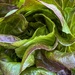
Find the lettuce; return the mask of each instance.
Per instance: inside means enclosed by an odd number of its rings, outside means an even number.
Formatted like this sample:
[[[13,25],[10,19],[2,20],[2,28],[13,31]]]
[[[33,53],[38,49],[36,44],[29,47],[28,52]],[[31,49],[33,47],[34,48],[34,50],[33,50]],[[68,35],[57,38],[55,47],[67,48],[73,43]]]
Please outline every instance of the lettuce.
[[[1,0],[0,3],[0,75],[74,75],[75,73],[75,34],[75,0],[49,0],[12,0]]]

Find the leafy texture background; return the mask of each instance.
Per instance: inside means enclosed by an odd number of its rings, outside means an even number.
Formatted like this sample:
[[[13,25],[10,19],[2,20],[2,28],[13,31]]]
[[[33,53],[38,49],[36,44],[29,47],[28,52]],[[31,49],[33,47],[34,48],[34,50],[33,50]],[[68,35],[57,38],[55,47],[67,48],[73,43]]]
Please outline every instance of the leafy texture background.
[[[75,73],[75,20],[75,0],[36,0],[0,0],[0,75],[74,75]]]

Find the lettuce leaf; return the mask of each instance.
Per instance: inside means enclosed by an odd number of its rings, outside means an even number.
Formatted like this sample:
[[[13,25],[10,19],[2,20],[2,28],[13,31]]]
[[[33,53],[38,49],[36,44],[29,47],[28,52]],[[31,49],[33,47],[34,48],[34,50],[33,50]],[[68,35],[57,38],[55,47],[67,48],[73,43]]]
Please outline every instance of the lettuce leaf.
[[[74,21],[75,19],[75,0],[36,0],[0,0],[0,74],[7,75],[70,75],[75,73],[75,25],[74,27],[75,23]]]

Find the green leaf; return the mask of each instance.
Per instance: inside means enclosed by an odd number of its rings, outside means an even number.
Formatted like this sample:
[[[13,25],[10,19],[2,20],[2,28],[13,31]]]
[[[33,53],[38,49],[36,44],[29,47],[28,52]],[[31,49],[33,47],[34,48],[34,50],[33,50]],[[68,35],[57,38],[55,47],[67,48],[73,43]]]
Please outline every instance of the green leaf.
[[[63,0],[58,1],[60,0],[53,0],[57,2],[56,3],[60,6],[61,6],[62,9],[62,4]]]
[[[0,53],[0,60],[7,62],[11,61],[12,62],[13,61],[10,57],[3,53]]]
[[[25,53],[22,60],[21,66],[20,73],[26,69],[26,68],[31,66],[35,64],[35,60],[34,53],[30,53],[30,56],[29,53],[25,52]]]
[[[65,67],[57,62],[52,61],[54,60],[49,60],[44,56],[44,52],[46,52],[41,50],[41,52],[37,53],[36,60],[36,64],[37,68],[43,68],[53,72],[57,72],[63,69],[65,69],[63,68]],[[58,68],[57,69],[57,67],[58,67]]]
[[[25,70],[26,68],[31,66],[34,65],[34,59],[35,61],[34,57],[35,59],[34,54],[35,50],[39,50],[44,49],[49,50],[49,48],[43,45],[37,44],[35,45],[33,45],[28,48],[25,52],[22,60],[21,71],[21,72]]]
[[[20,74],[21,75],[42,75],[40,74],[45,75],[56,75],[56,74],[47,70],[41,68],[37,68],[34,67],[30,68],[29,68]]]
[[[62,33],[63,34],[58,33],[57,28],[55,34],[59,43],[64,46],[70,46],[75,42],[75,38],[71,35]]]
[[[67,23],[69,27],[71,23],[70,22],[72,18],[72,16],[74,12],[74,8],[68,7],[67,6],[64,10],[64,14],[66,22],[67,22]]]
[[[48,9],[42,8],[40,9],[33,9],[29,11],[24,14],[26,18],[28,21],[32,20],[31,16],[32,17],[34,16],[32,15],[39,14],[37,13],[43,14],[50,18],[51,19],[56,19],[56,17],[53,12]],[[28,20],[29,17],[30,20]]]
[[[46,28],[46,26],[42,26],[42,27],[37,28],[37,30],[36,30],[31,38],[32,39],[36,37],[37,35],[37,37],[41,35],[45,35],[49,33],[48,32]],[[39,35],[39,33],[40,33],[40,34]]]
[[[59,3],[56,2],[56,0],[49,0],[51,1],[47,0],[39,0],[37,1],[42,1],[48,3],[49,4],[53,4],[59,8],[60,10],[61,8],[59,4],[60,3],[62,2],[60,1],[58,1]]]
[[[0,17],[4,17],[8,12],[12,10],[17,9],[17,7],[10,4],[4,3],[0,3]]]
[[[72,52],[65,53],[67,52],[54,51],[53,53],[51,52],[48,53],[47,51],[46,56],[49,60],[54,60],[56,63],[56,61],[62,64],[67,68],[70,70],[74,68],[75,66],[75,55],[74,57],[75,53],[74,51]]]
[[[72,17],[70,28],[71,31],[74,37],[75,37],[75,20],[74,22],[75,18],[75,12]]]
[[[75,73],[75,68],[71,70],[72,75],[74,75]]]
[[[50,51],[54,49],[57,45],[56,46],[57,42],[56,41],[56,44],[54,46],[50,47],[43,44],[34,44],[28,47],[24,54],[22,61],[21,70],[21,72],[26,69],[26,68],[31,66],[34,65],[35,62],[34,59],[35,61],[34,57],[35,59],[34,55],[36,54],[34,54],[36,50],[45,50]]]
[[[17,4],[17,8],[18,6],[19,8],[23,6],[26,0],[19,0]]]
[[[7,17],[11,15],[17,11],[19,9],[16,9],[12,10],[5,15],[5,17]]]
[[[0,34],[12,34],[16,35],[20,34],[24,32],[28,25],[28,23],[24,16],[21,14],[14,14],[4,19],[0,24]],[[11,29],[12,29],[12,30],[11,31]],[[9,33],[9,31],[10,31],[10,32]]]
[[[70,0],[67,2],[67,6],[70,7],[74,7],[75,5],[75,0]]]
[[[34,0],[32,1],[32,0],[26,0],[24,5],[25,5],[25,10],[29,11],[28,10],[32,10],[36,8],[39,9],[41,8],[44,7],[37,0]],[[39,4],[39,7],[38,7]],[[41,7],[39,8],[39,7]]]
[[[0,70],[0,75],[3,75],[1,68]]]
[[[23,40],[21,40],[13,42],[12,45],[16,47],[20,47],[21,46],[29,40],[25,39]]]
[[[67,7],[73,7],[75,4],[75,0],[62,0],[58,1],[60,0],[54,0],[58,3],[56,4],[59,4],[63,10]]]
[[[60,21],[62,26],[62,31],[66,33],[67,34],[71,34],[70,30],[63,16],[61,12],[55,5],[46,3],[42,1],[38,1],[48,8],[54,12]]]
[[[5,19],[3,18],[4,17],[0,18],[0,22],[1,22]]]
[[[39,28],[39,31],[38,30],[35,31],[31,39],[29,39],[24,43],[25,44],[19,47],[20,48],[15,49],[16,53],[19,57],[22,57],[26,49],[30,46],[34,44],[42,44],[47,46],[51,46],[50,47],[54,45],[56,39],[55,38],[55,34],[54,36],[55,30],[54,31],[55,27],[55,23],[54,25],[53,20],[52,22],[49,18],[42,14],[36,14],[35,17],[38,18],[41,16],[45,18],[46,25],[48,29],[49,33],[50,34],[45,35],[45,32],[46,33],[44,29],[45,29],[47,28],[43,27]],[[38,35],[39,32],[40,30],[40,35]],[[45,28],[43,29],[41,31],[41,28]],[[44,35],[42,35],[43,33]],[[44,33],[43,31],[44,30]],[[37,40],[37,41],[36,42],[36,40]]]
[[[20,70],[20,66],[21,64],[17,62],[5,62],[0,60],[0,67],[4,75],[19,75]]]
[[[41,0],[43,1],[39,0],[0,0],[0,73],[3,75],[57,75],[70,75],[75,73],[74,71],[75,65],[75,27],[74,28],[75,22],[74,23],[75,17],[75,0]],[[2,74],[1,72],[2,70]]]
[[[25,2],[25,0],[0,0],[0,3],[6,3],[16,6],[20,8]]]

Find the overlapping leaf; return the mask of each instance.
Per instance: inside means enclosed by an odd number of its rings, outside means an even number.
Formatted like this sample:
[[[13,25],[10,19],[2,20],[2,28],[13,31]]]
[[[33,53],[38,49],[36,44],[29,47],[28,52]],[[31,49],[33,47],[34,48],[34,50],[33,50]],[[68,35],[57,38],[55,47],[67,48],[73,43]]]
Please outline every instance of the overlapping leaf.
[[[74,28],[75,22],[74,23],[75,17],[75,7],[74,9],[75,4],[75,0],[36,0],[0,0],[1,3],[0,4],[0,26],[0,68],[3,74],[6,75],[34,75],[56,75],[70,75],[75,73],[75,47],[75,26]]]
[[[31,75],[33,74],[36,75],[41,75],[39,74],[48,75],[57,75],[55,73],[45,70],[46,69],[32,67],[33,68],[29,68],[25,71],[21,73],[23,74],[20,75],[29,75],[27,74]]]

